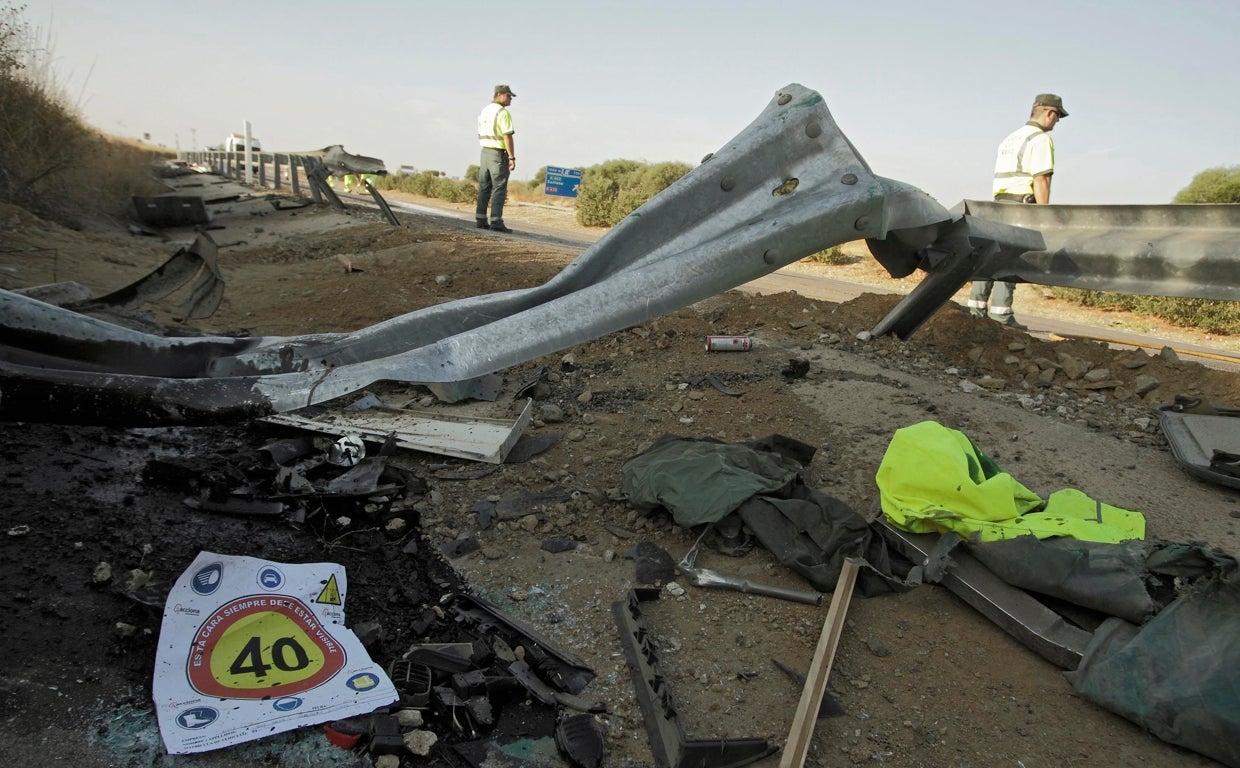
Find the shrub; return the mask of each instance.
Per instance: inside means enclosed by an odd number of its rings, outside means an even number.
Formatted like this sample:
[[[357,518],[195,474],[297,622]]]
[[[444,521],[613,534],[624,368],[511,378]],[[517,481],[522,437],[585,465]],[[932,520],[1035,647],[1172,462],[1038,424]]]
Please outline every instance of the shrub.
[[[1240,203],[1240,166],[1210,168],[1197,174],[1187,187],[1176,194],[1173,202],[1183,204],[1226,203]]]
[[[860,260],[860,257],[847,254],[838,246],[834,246],[830,248],[807,256],[805,260],[821,264],[832,266],[842,266],[855,263]]]
[[[1138,315],[1157,317],[1177,326],[1194,328],[1204,332],[1222,335],[1240,335],[1240,306],[1236,302],[1205,299],[1126,295],[1100,291],[1053,287],[1050,292],[1057,297],[1083,306],[1101,309],[1128,311]]]
[[[627,160],[613,160],[585,169],[577,194],[577,221],[584,226],[613,226],[691,170],[687,163],[669,162],[650,165]]]

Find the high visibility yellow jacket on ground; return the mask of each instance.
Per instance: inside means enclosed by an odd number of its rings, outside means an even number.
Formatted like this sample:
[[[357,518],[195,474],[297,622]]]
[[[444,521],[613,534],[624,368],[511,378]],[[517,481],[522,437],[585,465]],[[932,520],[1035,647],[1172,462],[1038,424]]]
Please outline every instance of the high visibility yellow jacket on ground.
[[[1061,536],[1099,542],[1115,543],[1145,537],[1145,519],[1140,513],[1104,504],[1073,488],[1056,491],[1045,502],[980,451],[967,436],[930,420],[897,430],[889,445],[876,475],[883,511],[891,525],[916,533],[956,532],[963,537],[994,541],[1032,534],[1040,539]]]

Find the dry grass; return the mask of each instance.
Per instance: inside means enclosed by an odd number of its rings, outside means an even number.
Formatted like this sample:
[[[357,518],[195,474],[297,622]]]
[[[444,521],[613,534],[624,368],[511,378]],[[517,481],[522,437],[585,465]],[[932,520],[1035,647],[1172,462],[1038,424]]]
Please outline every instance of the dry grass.
[[[100,215],[120,217],[129,209],[129,196],[141,190],[150,190],[153,181],[146,167],[151,160],[171,155],[169,151],[112,139],[88,127],[53,75],[51,46],[26,24],[21,15],[23,8],[0,4],[0,202],[15,204],[41,216],[69,226],[79,226],[83,221]]]

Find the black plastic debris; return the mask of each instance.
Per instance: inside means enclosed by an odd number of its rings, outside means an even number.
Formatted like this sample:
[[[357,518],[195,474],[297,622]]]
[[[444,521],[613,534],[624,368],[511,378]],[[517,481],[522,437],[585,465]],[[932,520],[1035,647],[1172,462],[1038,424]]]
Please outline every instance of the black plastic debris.
[[[370,740],[368,750],[375,755],[400,755],[404,749],[404,743],[399,724],[395,716],[388,714],[377,714],[371,716],[371,723]]]
[[[387,673],[401,696],[401,701],[413,707],[425,707],[429,703],[432,684],[432,672],[430,666],[405,659],[394,659],[388,666]]]
[[[640,542],[624,552],[625,557],[634,561],[636,568],[636,581],[641,584],[653,584],[662,585],[674,580],[676,576],[676,563],[672,556],[666,551],[651,542]]]
[[[613,603],[612,608],[636,693],[641,704],[652,751],[658,768],[736,768],[762,759],[775,753],[779,747],[761,738],[685,739],[685,730],[677,715],[667,680],[658,667],[659,649],[640,609],[640,602],[659,599],[660,589],[639,588],[630,590],[627,600]]]
[[[541,433],[537,435],[523,435],[512,448],[505,458],[504,463],[509,464],[523,463],[548,450],[556,444],[561,437],[561,433]]]
[[[580,768],[596,768],[601,764],[604,752],[605,734],[601,725],[594,716],[587,714],[576,714],[563,717],[556,726],[555,741],[557,746],[571,764]]]

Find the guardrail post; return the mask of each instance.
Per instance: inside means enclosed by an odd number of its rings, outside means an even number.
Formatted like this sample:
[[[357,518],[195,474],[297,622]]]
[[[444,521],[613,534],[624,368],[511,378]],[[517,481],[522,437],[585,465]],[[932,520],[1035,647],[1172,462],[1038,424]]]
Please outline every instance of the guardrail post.
[[[294,195],[300,195],[300,188],[299,177],[300,171],[296,156],[288,155],[288,163],[290,171],[290,178],[292,190]]]
[[[266,188],[266,164],[263,153],[259,152],[256,156],[258,163],[258,186]]]

